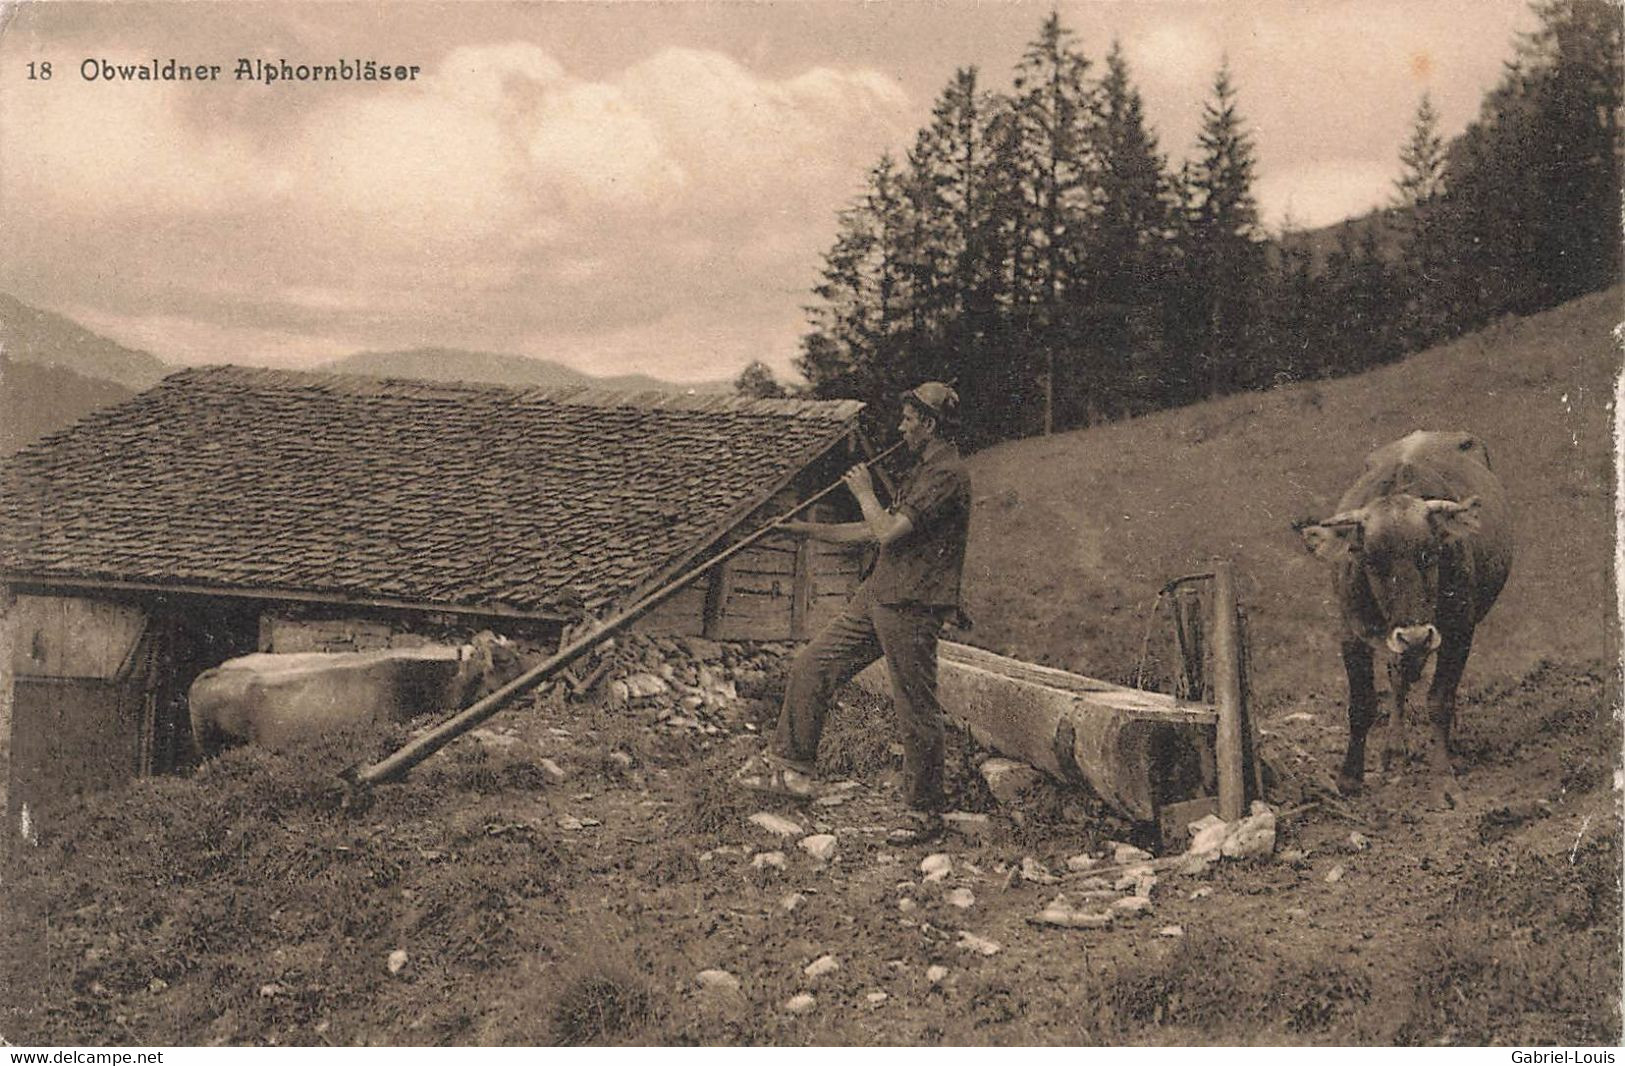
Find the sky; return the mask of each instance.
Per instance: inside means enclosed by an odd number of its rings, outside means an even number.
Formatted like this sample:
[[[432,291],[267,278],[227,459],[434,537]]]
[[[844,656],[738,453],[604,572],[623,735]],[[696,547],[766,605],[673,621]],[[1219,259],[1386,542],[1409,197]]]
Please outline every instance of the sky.
[[[985,87],[1007,90],[1013,66],[1053,5],[1005,0],[805,0],[801,2],[375,2],[33,3],[0,5],[0,289],[172,362],[305,367],[356,351],[440,346],[548,357],[592,374],[648,373],[677,383],[730,378],[758,358],[788,382],[823,253],[882,152],[904,153],[957,67],[976,66]],[[1465,128],[1533,18],[1524,0],[1081,1],[1056,8],[1098,70],[1113,39],[1121,43],[1161,149],[1175,164],[1190,155],[1217,68],[1227,59],[1258,157],[1255,190],[1267,225],[1324,226],[1387,201],[1421,93],[1430,93],[1447,137]],[[342,61],[421,68],[415,80],[329,83],[235,79],[239,59],[326,65]],[[107,81],[102,66],[170,62],[221,67],[215,81]]]

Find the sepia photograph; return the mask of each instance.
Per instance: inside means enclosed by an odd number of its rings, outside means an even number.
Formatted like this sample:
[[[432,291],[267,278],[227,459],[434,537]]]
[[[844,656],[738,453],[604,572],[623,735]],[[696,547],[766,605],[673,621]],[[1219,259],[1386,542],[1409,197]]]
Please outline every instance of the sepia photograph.
[[[1613,1063],[1622,1023],[1625,761],[1618,550],[1625,10],[1617,0],[164,0],[8,1],[0,4],[0,1032],[13,1061],[164,1063],[161,1049],[627,1047],[1481,1048],[1514,1062]],[[64,1048],[126,1048],[126,1059],[62,1058]]]

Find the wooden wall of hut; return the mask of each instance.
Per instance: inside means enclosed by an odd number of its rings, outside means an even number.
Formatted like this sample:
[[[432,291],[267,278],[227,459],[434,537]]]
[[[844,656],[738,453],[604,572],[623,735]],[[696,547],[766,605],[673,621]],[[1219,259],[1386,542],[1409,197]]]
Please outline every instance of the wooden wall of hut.
[[[863,550],[786,535],[770,535],[697,579],[637,623],[635,630],[661,636],[698,636],[731,641],[784,641],[808,639],[838,612],[862,579]],[[715,549],[720,550],[755,532],[838,478],[854,458],[839,449],[800,474],[795,481],[724,536]],[[839,489],[798,516],[810,521],[843,522],[861,517],[849,494]]]

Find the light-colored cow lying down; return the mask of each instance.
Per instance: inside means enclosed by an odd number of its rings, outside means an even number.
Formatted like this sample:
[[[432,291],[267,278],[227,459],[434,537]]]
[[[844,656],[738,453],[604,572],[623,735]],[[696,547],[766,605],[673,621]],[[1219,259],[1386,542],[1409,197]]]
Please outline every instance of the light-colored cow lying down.
[[[260,653],[232,659],[200,675],[188,691],[193,739],[201,756],[207,758],[232,745],[249,742],[275,748],[336,727],[367,722],[404,721],[425,713],[461,709],[521,674],[524,665],[508,641],[487,631],[462,646],[439,645],[363,652],[274,654]]]

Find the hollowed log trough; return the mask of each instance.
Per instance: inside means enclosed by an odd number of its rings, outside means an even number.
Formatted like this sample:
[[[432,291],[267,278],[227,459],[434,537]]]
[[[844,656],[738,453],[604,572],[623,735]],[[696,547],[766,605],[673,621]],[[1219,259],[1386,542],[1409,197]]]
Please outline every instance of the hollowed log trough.
[[[985,747],[1027,763],[1063,783],[1085,786],[1119,813],[1135,821],[1159,824],[1164,837],[1182,836],[1184,824],[1211,812],[1232,821],[1245,815],[1248,801],[1262,792],[1255,740],[1246,714],[1241,644],[1228,568],[1221,564],[1216,579],[1209,686],[1211,704],[1119,685],[1054,668],[1032,664],[959,643],[939,641],[938,694],[947,714]],[[883,661],[859,674],[859,684],[878,695],[891,696]]]

